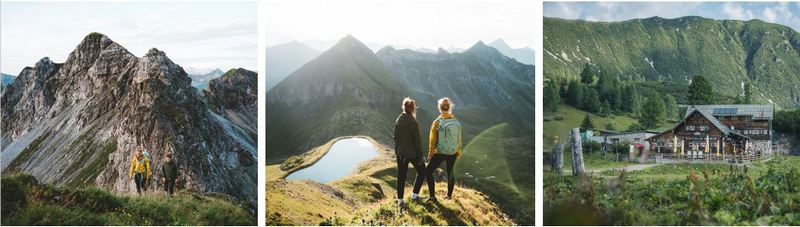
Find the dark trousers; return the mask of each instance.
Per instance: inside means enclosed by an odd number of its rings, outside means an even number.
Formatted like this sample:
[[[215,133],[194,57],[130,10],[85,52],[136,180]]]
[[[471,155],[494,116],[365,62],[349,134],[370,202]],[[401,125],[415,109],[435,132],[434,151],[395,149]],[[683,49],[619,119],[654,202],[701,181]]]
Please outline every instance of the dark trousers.
[[[456,159],[456,155],[452,155],[434,154],[429,163],[426,171],[429,177],[429,184],[428,182],[429,192],[431,197],[435,197],[435,183],[433,178],[433,174],[442,162],[446,162],[446,170],[448,182],[448,189],[447,196],[451,198],[454,187],[454,178],[453,171]]]
[[[144,188],[144,173],[134,173],[134,178],[136,186],[137,192],[137,193],[141,194],[141,193]]]
[[[408,168],[408,164],[411,163],[415,170],[417,175],[415,181],[413,191],[415,193],[419,193],[424,179],[426,178],[425,169],[426,168],[424,162],[421,157],[413,158],[397,157],[398,169],[398,176],[396,186],[398,199],[403,199],[405,185],[405,181],[407,176]],[[429,184],[431,182],[429,178]]]
[[[174,192],[175,182],[177,180],[173,179],[168,179],[168,177],[165,181],[165,191],[170,195],[168,196],[172,196]]]

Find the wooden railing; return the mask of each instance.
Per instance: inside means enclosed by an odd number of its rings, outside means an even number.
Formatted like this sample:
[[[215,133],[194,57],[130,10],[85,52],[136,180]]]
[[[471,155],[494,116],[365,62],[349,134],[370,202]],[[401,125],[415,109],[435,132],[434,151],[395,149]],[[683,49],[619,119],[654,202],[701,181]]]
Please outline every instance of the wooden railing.
[[[750,154],[740,154],[732,155],[734,154],[717,155],[716,153],[706,154],[699,154],[693,155],[685,153],[683,155],[672,153],[662,153],[660,154],[656,154],[657,158],[657,163],[659,159],[663,160],[660,162],[667,161],[673,161],[678,160],[687,161],[704,162],[702,161],[711,162],[738,163],[746,163],[763,160],[772,157],[776,154],[764,154],[760,153]]]

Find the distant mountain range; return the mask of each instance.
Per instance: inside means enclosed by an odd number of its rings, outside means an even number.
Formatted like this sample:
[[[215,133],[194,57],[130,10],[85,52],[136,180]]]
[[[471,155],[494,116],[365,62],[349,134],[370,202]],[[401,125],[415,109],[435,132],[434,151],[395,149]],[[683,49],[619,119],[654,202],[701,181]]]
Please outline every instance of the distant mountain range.
[[[386,144],[391,144],[392,123],[400,112],[399,103],[403,97],[410,96],[418,100],[421,107],[418,115],[424,131],[438,113],[435,107],[435,99],[447,96],[454,100],[457,114],[466,124],[467,136],[473,136],[480,131],[495,124],[533,117],[534,90],[533,83],[534,68],[503,55],[499,51],[480,42],[462,53],[450,53],[440,48],[437,53],[426,53],[409,50],[398,50],[387,46],[375,54],[365,44],[348,35],[331,48],[290,75],[267,93],[267,130],[273,132],[267,135],[268,162],[279,162],[292,155],[300,154],[337,136],[366,134]],[[533,125],[531,120],[529,125],[519,123],[515,126],[532,133]]]
[[[743,92],[741,83],[751,83],[754,88],[755,100],[760,103],[772,103],[785,108],[800,107],[800,34],[790,27],[761,21],[716,20],[693,16],[672,19],[655,17],[615,22],[593,22],[552,18],[544,18],[544,74],[547,79],[566,78],[577,79],[584,66],[588,64],[600,67],[626,80],[639,81],[660,81],[685,87],[695,75],[702,75],[710,81],[716,93],[731,98]],[[672,94],[679,97],[686,94]]]
[[[282,44],[267,48],[266,53],[266,67],[267,75],[266,79],[267,83],[267,92],[290,74],[317,56],[321,53],[319,50],[312,48],[301,42],[294,41],[288,43]]]
[[[224,73],[224,72],[218,68],[215,69],[209,72],[202,74],[188,74],[188,75],[192,81],[191,84],[192,86],[202,90],[209,86],[208,85],[209,81],[215,78],[221,77]]]
[[[0,73],[2,76],[2,86],[7,86],[5,85],[11,84],[16,77],[12,75],[6,74],[2,74]]]
[[[322,50],[326,50],[333,46],[336,42],[329,42],[314,40],[308,41],[293,41],[286,43],[268,47],[266,52],[267,76],[267,92],[290,74],[320,54]],[[534,64],[535,53],[532,48],[527,47],[515,49],[510,47],[503,39],[498,39],[487,45],[496,49],[506,56],[513,58],[522,63],[532,65]],[[423,53],[436,53],[442,51],[453,53],[456,52],[462,52],[467,50],[450,46],[446,50],[442,48],[435,50],[422,47],[422,48],[406,45],[386,45],[374,43],[364,43],[372,52],[376,52],[385,47],[390,46],[395,49],[407,49]]]
[[[256,74],[239,68],[220,78],[210,80],[210,92],[203,97],[190,85],[191,81],[181,66],[172,62],[164,52],[154,48],[142,57],[136,57],[119,44],[101,33],[91,33],[84,38],[64,63],[54,63],[47,56],[31,67],[26,67],[12,84],[2,91],[2,168],[4,173],[22,172],[35,176],[40,182],[79,187],[93,186],[124,193],[135,191],[134,182],[127,176],[134,151],[140,146],[151,152],[154,170],[159,170],[168,151],[173,153],[181,172],[178,187],[204,192],[224,193],[249,206],[251,212],[255,212],[257,192],[256,137],[247,131],[255,126],[256,115],[253,110]],[[160,177],[160,171],[154,171],[156,180]]]
[[[519,62],[526,64],[533,65],[535,64],[535,52],[532,48],[528,47],[521,48],[515,49],[509,46],[503,39],[498,39],[488,44],[488,45],[496,49],[503,54],[507,56],[515,59]]]

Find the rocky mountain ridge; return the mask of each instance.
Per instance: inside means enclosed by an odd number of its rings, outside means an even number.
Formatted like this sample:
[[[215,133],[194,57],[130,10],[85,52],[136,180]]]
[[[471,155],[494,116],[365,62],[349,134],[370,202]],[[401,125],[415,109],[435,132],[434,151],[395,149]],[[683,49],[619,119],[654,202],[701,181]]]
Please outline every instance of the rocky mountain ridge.
[[[133,153],[140,146],[151,152],[154,170],[158,170],[166,153],[172,152],[179,165],[181,176],[178,187],[205,192],[215,192],[228,194],[255,207],[256,201],[256,144],[247,144],[241,135],[228,133],[224,128],[234,125],[228,119],[214,116],[203,97],[190,85],[191,81],[183,69],[168,58],[164,52],[154,48],[142,57],[136,57],[119,44],[100,33],[91,33],[84,38],[64,63],[55,63],[45,57],[33,66],[25,68],[14,82],[5,88],[2,94],[2,132],[2,168],[4,172],[21,172],[33,175],[42,182],[60,185],[82,186],[91,185],[122,193],[135,192],[134,182],[127,176]],[[155,177],[160,177],[157,171]]]

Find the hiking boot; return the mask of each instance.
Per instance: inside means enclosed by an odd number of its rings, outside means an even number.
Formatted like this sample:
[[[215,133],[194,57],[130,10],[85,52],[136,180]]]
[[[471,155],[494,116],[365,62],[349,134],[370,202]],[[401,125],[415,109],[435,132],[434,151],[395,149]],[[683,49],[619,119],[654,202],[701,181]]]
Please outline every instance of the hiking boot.
[[[428,202],[434,202],[434,203],[438,202],[437,198],[435,197],[430,197],[425,201]]]

